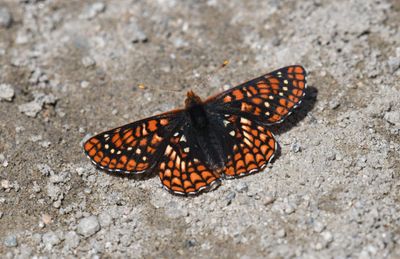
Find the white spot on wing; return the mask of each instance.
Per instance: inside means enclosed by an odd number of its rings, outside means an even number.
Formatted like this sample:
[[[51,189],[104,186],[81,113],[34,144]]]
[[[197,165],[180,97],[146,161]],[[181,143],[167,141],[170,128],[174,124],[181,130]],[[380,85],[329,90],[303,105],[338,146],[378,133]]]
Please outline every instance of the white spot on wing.
[[[251,124],[250,120],[247,119],[242,117],[240,120],[241,123],[251,125]]]
[[[180,139],[181,142],[186,142],[186,138],[185,135],[182,135]]]
[[[168,145],[165,151],[165,154],[168,155],[171,153],[172,149],[173,148],[169,145]]]

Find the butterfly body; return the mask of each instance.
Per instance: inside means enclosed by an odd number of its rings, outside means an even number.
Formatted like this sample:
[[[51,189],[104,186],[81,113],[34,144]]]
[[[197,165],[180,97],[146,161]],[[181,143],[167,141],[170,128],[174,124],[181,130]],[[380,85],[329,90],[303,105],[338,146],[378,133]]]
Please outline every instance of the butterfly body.
[[[184,109],[176,110],[131,123],[99,134],[86,141],[84,145],[85,152],[94,164],[107,171],[131,173],[157,172],[164,188],[175,194],[196,194],[219,184],[221,178],[234,178],[244,176],[262,170],[273,158],[278,145],[267,126],[281,122],[299,105],[305,93],[306,83],[306,72],[302,66],[290,66],[272,72],[237,86],[204,101],[190,90],[187,94]]]

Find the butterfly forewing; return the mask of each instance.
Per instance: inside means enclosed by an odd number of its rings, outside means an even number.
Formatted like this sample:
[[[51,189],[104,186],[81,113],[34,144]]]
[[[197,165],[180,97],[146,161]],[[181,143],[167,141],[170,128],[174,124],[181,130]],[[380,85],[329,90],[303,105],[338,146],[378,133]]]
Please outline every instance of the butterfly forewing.
[[[242,84],[216,96],[206,100],[206,104],[213,107],[218,111],[239,114],[253,120],[269,125],[281,122],[299,105],[305,93],[306,85],[306,70],[301,66],[290,66],[275,71]]]
[[[140,173],[144,172],[153,166],[157,161],[157,157],[165,144],[165,140],[168,139],[173,130],[179,122],[180,118],[181,112],[177,111],[152,117],[119,127],[99,134],[92,137],[84,143],[84,151],[94,164],[105,170],[110,171],[133,173]]]

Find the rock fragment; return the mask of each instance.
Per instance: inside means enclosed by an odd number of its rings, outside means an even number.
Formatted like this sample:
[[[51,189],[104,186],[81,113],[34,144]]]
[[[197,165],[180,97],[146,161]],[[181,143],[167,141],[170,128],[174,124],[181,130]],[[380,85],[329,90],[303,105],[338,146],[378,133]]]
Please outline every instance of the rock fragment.
[[[12,86],[8,84],[0,84],[0,101],[4,100],[7,101],[11,102],[13,100],[14,96],[15,95],[14,90]]]
[[[46,248],[47,249],[49,250],[54,246],[60,243],[61,241],[57,234],[55,232],[51,231],[48,232],[42,235],[42,241]]]
[[[80,238],[78,234],[74,231],[70,231],[65,234],[64,248],[67,250],[77,248],[80,242]]]
[[[36,117],[38,113],[42,110],[43,106],[43,105],[48,104],[54,105],[56,103],[57,99],[54,95],[50,94],[38,93],[34,93],[34,100],[32,101],[18,106],[18,108],[20,112],[25,114],[30,117]]]
[[[77,232],[81,235],[85,237],[89,237],[91,236],[100,230],[100,225],[98,220],[97,217],[92,215],[93,216],[86,217],[81,219],[77,227]]]
[[[105,4],[101,2],[97,2],[87,7],[81,16],[81,18],[90,20],[94,18],[99,14],[105,11],[106,10],[106,6]]]
[[[12,16],[9,10],[5,7],[0,7],[0,27],[6,28],[10,28],[12,24]]]
[[[138,43],[145,42],[148,40],[147,36],[144,32],[139,26],[136,22],[130,22],[129,24],[125,26],[124,30],[124,34],[126,38],[127,41],[132,44]]]
[[[4,239],[4,242],[3,242],[6,247],[16,247],[18,245],[17,238],[14,234],[12,234],[8,236]]]

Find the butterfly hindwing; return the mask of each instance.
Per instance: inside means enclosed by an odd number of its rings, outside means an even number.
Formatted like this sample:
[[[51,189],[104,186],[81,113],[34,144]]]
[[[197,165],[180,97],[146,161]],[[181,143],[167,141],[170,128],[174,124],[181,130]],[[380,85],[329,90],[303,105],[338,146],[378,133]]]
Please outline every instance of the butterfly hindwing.
[[[271,132],[263,125],[257,123],[246,118],[235,115],[231,115],[227,114],[224,125],[226,129],[224,139],[226,139],[225,144],[229,154],[226,160],[225,166],[222,173],[225,178],[231,178],[243,176],[260,171],[272,160],[277,149],[277,144]]]
[[[170,138],[164,152],[161,157],[157,168],[162,185],[169,191],[175,194],[187,195],[190,194],[196,194],[203,190],[207,190],[214,186],[216,186],[220,183],[219,174],[215,173],[205,162],[205,157],[197,142],[194,135],[189,131],[185,130],[185,126],[176,131]]]
[[[84,144],[84,149],[86,154],[94,164],[105,170],[114,172],[137,173],[141,173],[152,167],[156,159],[155,157],[177,122],[180,112],[173,112],[152,117],[131,123],[96,135],[87,140]]]
[[[231,113],[242,114],[248,118],[269,125],[281,122],[299,105],[305,93],[306,86],[306,78],[307,74],[305,70],[302,66],[295,65],[279,69],[263,76],[259,77],[235,87],[205,101],[209,105],[211,105],[223,112],[230,111]]]

